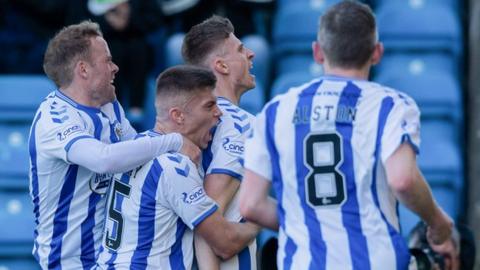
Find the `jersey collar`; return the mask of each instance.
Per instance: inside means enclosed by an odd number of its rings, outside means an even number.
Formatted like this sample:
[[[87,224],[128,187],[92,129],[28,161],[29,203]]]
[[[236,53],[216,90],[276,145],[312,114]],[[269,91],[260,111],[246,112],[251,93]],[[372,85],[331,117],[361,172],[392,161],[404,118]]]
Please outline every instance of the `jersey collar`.
[[[322,78],[322,79],[338,81],[368,81],[366,80],[353,77],[348,77],[336,75],[326,74],[320,77]]]
[[[226,98],[221,96],[217,96],[218,101],[219,100],[223,100],[228,102],[232,104],[233,104],[230,100]]]
[[[55,91],[55,95],[61,99],[77,109],[83,110],[84,111],[88,113],[100,113],[101,111],[99,108],[91,107],[79,104],[67,96],[58,89]]]
[[[161,136],[165,134],[156,131],[152,129],[151,129],[147,131],[148,136],[153,137]]]

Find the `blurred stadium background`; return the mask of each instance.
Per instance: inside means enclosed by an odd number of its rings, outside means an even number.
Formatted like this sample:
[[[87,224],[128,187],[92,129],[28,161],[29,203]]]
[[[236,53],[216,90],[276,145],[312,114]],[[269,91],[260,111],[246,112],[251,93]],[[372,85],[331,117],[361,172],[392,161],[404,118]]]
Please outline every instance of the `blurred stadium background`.
[[[253,113],[259,112],[266,101],[294,86],[322,74],[322,67],[314,63],[311,56],[311,42],[315,40],[318,17],[337,0],[128,0],[131,12],[127,28],[119,29],[107,25],[103,15],[95,16],[89,12],[86,1],[40,0],[0,0],[0,110],[0,269],[39,269],[31,256],[34,222],[33,207],[28,194],[28,132],[35,111],[41,100],[56,87],[43,75],[41,66],[44,49],[49,38],[64,25],[89,18],[100,23],[112,50],[114,61],[127,71],[141,64],[135,60],[142,47],[134,45],[124,51],[125,44],[135,44],[138,39],[145,44],[147,69],[144,73],[144,94],[140,94],[142,105],[132,105],[128,83],[120,98],[130,118],[138,130],[151,127],[154,120],[154,78],[166,67],[182,63],[180,51],[183,34],[191,26],[216,13],[230,18],[245,45],[255,52],[253,72],[257,79],[257,87],[242,98],[241,106]],[[380,39],[385,45],[384,59],[372,72],[371,79],[407,93],[416,100],[422,112],[422,142],[419,164],[438,202],[458,222],[468,224],[475,232],[477,244],[480,244],[480,6],[480,0],[463,1],[449,0],[364,0],[376,12]],[[260,261],[263,269],[270,269],[274,263],[275,233],[264,230],[258,237]],[[402,230],[405,237],[418,220],[412,213],[400,206]],[[478,262],[475,269],[480,270]]]

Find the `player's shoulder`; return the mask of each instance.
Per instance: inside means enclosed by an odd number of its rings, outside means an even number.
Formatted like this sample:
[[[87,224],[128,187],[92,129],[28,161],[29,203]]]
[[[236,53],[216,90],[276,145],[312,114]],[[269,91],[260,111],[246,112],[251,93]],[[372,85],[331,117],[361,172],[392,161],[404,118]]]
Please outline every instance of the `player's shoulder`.
[[[221,115],[220,120],[215,129],[215,135],[222,133],[233,133],[241,135],[247,133],[251,128],[251,124],[255,117],[251,114],[238,106],[237,106],[226,99],[219,97],[217,100],[217,104],[222,112],[222,117]]]
[[[370,97],[379,101],[382,101],[387,98],[391,100],[393,104],[402,106],[403,105],[412,106],[416,107],[415,100],[407,94],[394,88],[383,85],[382,84],[370,81],[358,81],[354,83],[362,90],[362,95],[365,96]]]
[[[161,155],[156,158],[158,162],[166,176],[184,177],[187,178],[196,168],[195,164],[186,156],[180,153],[176,152],[170,152]]]
[[[63,109],[68,107],[66,103],[61,99],[59,99],[57,95],[57,91],[53,91],[48,94],[39,105],[39,109],[42,113],[43,114],[58,111],[58,109]]]
[[[353,83],[362,90],[362,93],[383,97],[389,97],[396,98],[400,96],[410,97],[406,94],[398,90],[393,88],[376,82],[363,80],[358,80],[360,81],[354,81]]]
[[[229,100],[222,97],[217,97],[217,104],[223,114],[222,114],[221,118],[234,121],[235,120],[244,120],[248,118],[253,118],[254,116],[250,113],[238,106],[229,101]]]
[[[46,126],[50,129],[60,128],[66,126],[74,126],[75,129],[85,128],[85,122],[77,109],[66,101],[58,96],[58,91],[54,91],[49,94],[40,105],[37,114],[37,118],[39,114],[41,114],[40,121],[42,125]]]

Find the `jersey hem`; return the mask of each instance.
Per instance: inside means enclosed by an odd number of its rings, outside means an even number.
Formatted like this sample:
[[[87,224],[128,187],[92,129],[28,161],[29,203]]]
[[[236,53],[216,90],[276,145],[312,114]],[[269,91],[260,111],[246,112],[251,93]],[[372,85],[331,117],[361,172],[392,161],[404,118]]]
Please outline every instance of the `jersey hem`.
[[[95,139],[91,136],[87,135],[81,135],[83,136],[79,136],[74,138],[67,143],[64,148],[65,151],[68,152],[73,144],[74,143],[79,140],[81,139],[90,138]]]
[[[225,174],[231,176],[240,181],[244,178],[243,177],[241,174],[239,174],[227,169],[213,169],[206,175],[215,174]]]
[[[192,225],[194,229],[197,225],[198,225],[204,220],[215,212],[218,208],[218,207],[215,203],[215,205],[210,208],[210,209],[206,211],[199,217],[192,222]]]

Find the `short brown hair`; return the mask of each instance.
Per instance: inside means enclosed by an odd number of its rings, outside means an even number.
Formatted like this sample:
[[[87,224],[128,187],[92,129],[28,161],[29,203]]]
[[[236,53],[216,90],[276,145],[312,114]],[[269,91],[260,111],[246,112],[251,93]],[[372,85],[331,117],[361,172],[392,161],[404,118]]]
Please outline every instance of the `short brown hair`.
[[[234,28],[229,19],[215,15],[199,24],[193,26],[185,36],[182,47],[182,55],[185,62],[189,64],[198,65],[205,65],[206,59],[211,52],[217,48],[219,44],[228,39],[229,35],[234,32]]]
[[[98,24],[90,21],[83,21],[81,23],[65,27],[56,34],[49,42],[44,56],[43,67],[45,74],[59,87],[69,86],[73,79],[73,72],[74,66],[79,59],[89,59],[90,53],[91,37],[103,36]]]
[[[169,68],[159,75],[156,81],[156,102],[155,106],[157,110],[157,115],[165,117],[167,114],[170,107],[177,105],[176,102],[182,102],[190,98],[200,91],[210,90],[213,91],[217,81],[215,76],[211,70],[206,68],[190,65],[178,65]]]
[[[377,41],[376,22],[372,11],[368,5],[349,0],[350,1],[343,1],[329,8],[321,17],[318,35],[318,40],[327,58],[331,65],[344,68],[361,68],[368,62],[374,50]]]

